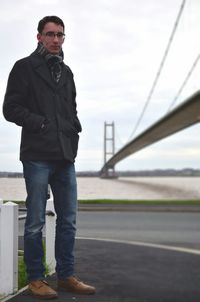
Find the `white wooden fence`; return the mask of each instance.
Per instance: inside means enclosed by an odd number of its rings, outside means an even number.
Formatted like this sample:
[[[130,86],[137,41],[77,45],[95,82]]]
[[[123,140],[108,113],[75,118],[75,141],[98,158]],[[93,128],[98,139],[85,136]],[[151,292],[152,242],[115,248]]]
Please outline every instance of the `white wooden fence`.
[[[48,267],[49,272],[52,273],[55,271],[55,252],[54,248],[55,236],[56,216],[54,208],[53,199],[49,199],[47,202],[47,206],[46,209],[47,213],[50,212],[50,216],[49,214],[47,214],[46,219],[46,263]]]
[[[8,202],[3,204],[3,202],[0,198],[0,299],[9,295],[17,292],[18,288],[18,205],[12,202]],[[48,266],[50,273],[53,273],[55,268],[54,247],[55,231],[55,223],[56,217],[54,212],[53,201],[52,199],[49,199],[47,203],[47,210],[51,214],[46,216],[46,262]]]

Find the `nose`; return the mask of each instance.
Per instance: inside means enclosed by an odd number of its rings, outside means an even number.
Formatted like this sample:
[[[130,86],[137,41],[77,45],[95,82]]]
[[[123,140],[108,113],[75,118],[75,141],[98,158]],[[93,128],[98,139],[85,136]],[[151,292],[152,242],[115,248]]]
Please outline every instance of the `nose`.
[[[59,40],[57,34],[55,34],[53,39],[54,41],[58,41]]]

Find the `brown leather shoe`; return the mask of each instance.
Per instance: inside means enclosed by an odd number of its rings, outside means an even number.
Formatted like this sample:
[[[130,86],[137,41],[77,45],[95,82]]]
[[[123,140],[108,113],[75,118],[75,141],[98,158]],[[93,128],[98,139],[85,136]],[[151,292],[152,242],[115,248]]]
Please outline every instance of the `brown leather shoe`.
[[[43,299],[53,299],[58,297],[57,292],[52,289],[48,284],[46,281],[41,280],[37,280],[29,283],[28,287],[30,294],[38,298]]]
[[[58,280],[58,289],[60,290],[64,290],[78,294],[86,294],[90,295],[95,294],[95,287],[88,285],[82,282],[76,278],[72,276],[64,280]]]

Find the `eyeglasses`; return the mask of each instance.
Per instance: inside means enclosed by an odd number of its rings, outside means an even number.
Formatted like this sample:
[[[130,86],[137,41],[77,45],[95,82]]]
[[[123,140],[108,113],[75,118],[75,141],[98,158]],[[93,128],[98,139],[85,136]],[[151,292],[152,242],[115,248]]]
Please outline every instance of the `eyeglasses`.
[[[65,34],[61,32],[56,32],[58,33],[51,31],[47,31],[49,32],[43,33],[41,34],[43,35],[50,39],[54,39],[56,36],[59,40],[63,40],[65,38]]]

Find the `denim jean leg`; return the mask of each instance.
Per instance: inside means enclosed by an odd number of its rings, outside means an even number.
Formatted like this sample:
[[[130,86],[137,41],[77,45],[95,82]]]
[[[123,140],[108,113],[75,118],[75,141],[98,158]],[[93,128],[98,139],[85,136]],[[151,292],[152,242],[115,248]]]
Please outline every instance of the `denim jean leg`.
[[[44,279],[44,273],[45,269],[43,263],[43,254],[42,231],[43,227],[45,223],[45,216],[47,195],[49,174],[50,174],[50,168],[45,162],[29,161],[24,161],[23,163],[25,183],[26,183],[27,197],[26,202],[27,212],[27,216],[25,224],[24,237],[24,261],[25,261],[28,278],[29,281],[38,280]]]
[[[56,271],[59,280],[64,279],[74,274],[74,248],[76,228],[77,197],[77,187],[75,170],[74,163],[64,162],[58,168],[56,173],[51,180],[51,185],[52,191],[54,198],[54,202],[55,210],[57,215],[56,226],[55,256],[56,258]]]

